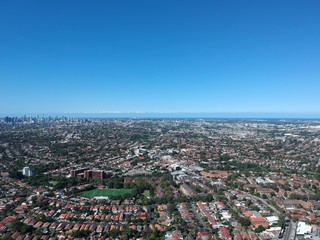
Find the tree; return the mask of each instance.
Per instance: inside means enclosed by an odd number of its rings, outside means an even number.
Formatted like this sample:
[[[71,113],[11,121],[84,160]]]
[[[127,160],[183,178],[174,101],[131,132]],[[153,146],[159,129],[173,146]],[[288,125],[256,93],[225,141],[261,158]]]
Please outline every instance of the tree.
[[[23,177],[24,179],[24,177],[21,171],[17,170],[18,169],[14,169],[9,172],[9,177],[16,179],[17,179],[21,180]]]
[[[170,202],[168,209],[169,212],[172,213],[176,211],[176,207],[175,204],[171,203]]]
[[[281,214],[279,217],[279,220],[277,226],[282,227],[285,223],[285,216]]]
[[[106,234],[109,236],[113,238],[115,238],[119,236],[120,232],[118,229],[114,229],[110,231]]]
[[[22,234],[31,233],[35,230],[32,226],[25,224],[24,224],[21,229],[20,231]]]
[[[266,230],[263,226],[259,225],[254,231],[257,233],[260,233]]]
[[[72,232],[72,236],[75,238],[84,238],[89,237],[89,236],[91,232],[88,230],[76,230]]]
[[[250,226],[251,224],[249,217],[243,217],[239,219],[239,223],[243,226]]]
[[[15,220],[14,222],[13,220],[9,227],[10,228],[12,232],[17,231],[23,234],[30,233],[34,231],[34,228],[31,226],[23,223],[18,220]]]
[[[21,227],[22,229],[23,223],[18,220],[13,220],[15,221],[12,221],[9,227],[13,232],[16,231],[20,231]]]
[[[253,203],[249,198],[247,201],[246,199],[245,205],[248,207],[250,207]]]
[[[260,210],[260,208],[259,207],[255,205],[251,205],[251,207],[250,208],[255,211],[259,212]]]
[[[155,240],[162,239],[163,235],[159,230],[155,229],[152,233],[150,237],[146,239],[151,240]]]

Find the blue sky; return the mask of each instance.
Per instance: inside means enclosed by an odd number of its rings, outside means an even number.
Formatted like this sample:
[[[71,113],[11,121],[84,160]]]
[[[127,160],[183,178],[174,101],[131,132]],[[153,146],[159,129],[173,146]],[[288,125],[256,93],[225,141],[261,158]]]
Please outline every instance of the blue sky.
[[[57,0],[55,1],[0,1],[0,113],[109,112],[237,112],[320,113],[320,4],[319,0],[301,1],[290,0],[246,1],[175,1],[171,0],[147,1],[105,1]]]

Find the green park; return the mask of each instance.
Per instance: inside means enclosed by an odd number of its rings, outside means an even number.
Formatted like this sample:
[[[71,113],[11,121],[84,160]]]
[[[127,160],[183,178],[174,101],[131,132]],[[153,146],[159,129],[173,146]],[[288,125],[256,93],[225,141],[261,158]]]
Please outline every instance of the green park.
[[[128,194],[132,194],[133,190],[131,189],[92,189],[94,190],[86,191],[81,193],[81,196],[88,198],[101,197],[117,197],[122,196]]]

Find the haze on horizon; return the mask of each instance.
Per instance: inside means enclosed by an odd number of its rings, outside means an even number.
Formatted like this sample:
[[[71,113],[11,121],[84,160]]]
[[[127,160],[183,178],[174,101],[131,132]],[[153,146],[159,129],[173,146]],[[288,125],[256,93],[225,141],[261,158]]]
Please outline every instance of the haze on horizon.
[[[316,0],[304,1],[235,1],[167,1],[64,1],[0,1],[0,94],[2,98],[0,105],[0,114],[29,113],[80,113],[115,112],[224,113],[279,113],[320,114],[320,99],[319,95],[320,83],[320,2]]]

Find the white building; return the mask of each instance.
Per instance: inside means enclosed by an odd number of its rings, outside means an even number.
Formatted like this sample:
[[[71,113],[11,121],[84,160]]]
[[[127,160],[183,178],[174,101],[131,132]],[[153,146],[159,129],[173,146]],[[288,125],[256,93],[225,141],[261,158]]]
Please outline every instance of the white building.
[[[298,224],[296,234],[299,235],[311,234],[312,230],[312,226],[304,222],[298,222]]]
[[[33,176],[34,174],[33,170],[28,167],[24,167],[22,171],[23,175],[27,177]]]
[[[269,223],[269,225],[274,225],[278,223],[279,219],[279,217],[275,216],[268,216],[270,217],[266,217],[266,218]]]

